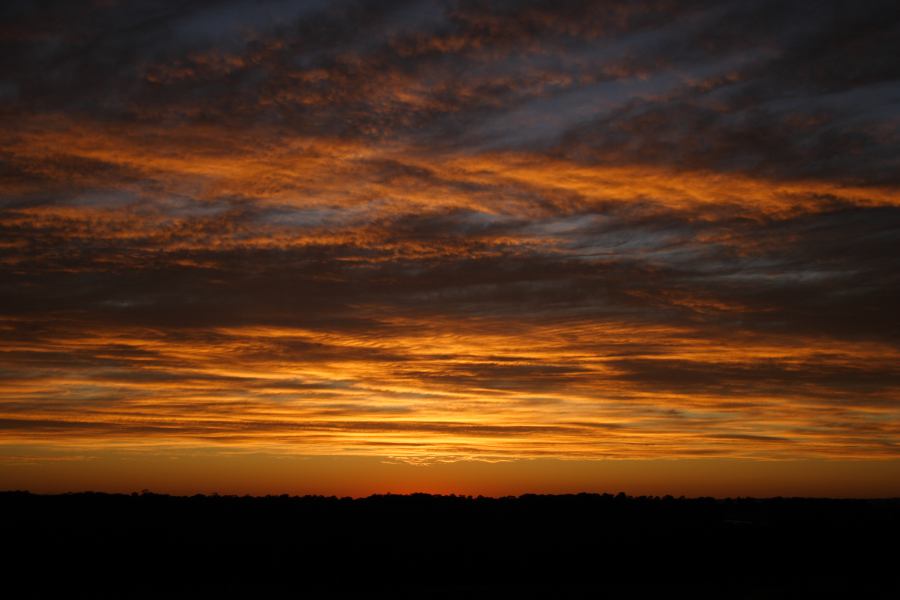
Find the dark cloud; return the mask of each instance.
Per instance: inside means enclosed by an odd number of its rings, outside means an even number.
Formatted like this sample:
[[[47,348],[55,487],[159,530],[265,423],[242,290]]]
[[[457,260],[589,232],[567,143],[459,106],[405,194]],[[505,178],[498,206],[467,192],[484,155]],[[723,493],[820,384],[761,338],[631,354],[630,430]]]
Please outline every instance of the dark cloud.
[[[619,376],[638,383],[643,387],[672,391],[684,394],[699,393],[713,393],[726,397],[745,395],[770,395],[778,397],[809,396],[816,398],[833,395],[837,402],[862,403],[869,401],[876,404],[897,402],[895,391],[900,383],[900,376],[890,364],[858,365],[835,364],[823,356],[819,361],[773,360],[760,360],[748,363],[677,360],[662,358],[634,359],[616,359],[607,363],[622,372]]]
[[[870,452],[879,456],[894,449],[900,344],[899,181],[900,15],[896,2],[315,2],[213,0],[198,2],[7,2],[0,9],[0,369],[2,428],[20,437],[162,437],[239,442],[300,439],[318,453],[366,447],[429,448],[440,454],[625,456],[649,445],[664,455]]]

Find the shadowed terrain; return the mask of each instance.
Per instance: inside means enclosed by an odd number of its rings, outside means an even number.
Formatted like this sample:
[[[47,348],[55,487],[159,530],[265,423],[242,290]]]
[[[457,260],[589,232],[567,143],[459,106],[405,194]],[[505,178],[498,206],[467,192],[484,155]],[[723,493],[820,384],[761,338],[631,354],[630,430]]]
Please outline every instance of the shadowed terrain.
[[[631,497],[623,494],[533,495],[498,498],[424,495],[381,495],[358,499],[315,496],[297,497],[171,496],[148,493],[127,495],[87,493],[43,496],[20,492],[0,493],[3,545],[14,550],[6,572],[25,585],[23,597],[151,598],[224,596],[304,598],[308,597],[489,598],[512,596],[534,598],[702,597],[733,598],[896,598],[900,588],[894,543],[900,533],[900,500],[748,499]]]

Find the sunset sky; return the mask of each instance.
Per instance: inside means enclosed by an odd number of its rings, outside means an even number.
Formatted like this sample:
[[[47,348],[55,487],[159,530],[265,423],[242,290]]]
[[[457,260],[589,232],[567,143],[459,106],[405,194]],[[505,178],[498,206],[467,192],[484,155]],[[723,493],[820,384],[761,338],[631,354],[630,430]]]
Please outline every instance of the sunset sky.
[[[728,495],[900,495],[900,5],[895,1],[464,2],[460,1],[11,1],[0,5],[0,489],[349,494],[416,491],[479,494],[578,491]]]

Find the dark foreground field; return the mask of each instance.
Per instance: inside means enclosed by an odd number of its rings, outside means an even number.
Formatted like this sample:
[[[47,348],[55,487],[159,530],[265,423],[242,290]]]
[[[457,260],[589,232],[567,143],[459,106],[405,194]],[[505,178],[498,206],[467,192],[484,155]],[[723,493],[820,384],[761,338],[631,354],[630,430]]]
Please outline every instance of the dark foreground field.
[[[527,496],[497,499],[423,495],[379,496],[356,500],[320,497],[251,497],[77,494],[49,496],[1,492],[4,587],[9,598],[47,597],[131,598],[276,597],[280,598],[377,597],[416,598],[674,598],[900,598],[900,500],[708,499],[639,498],[607,495]]]

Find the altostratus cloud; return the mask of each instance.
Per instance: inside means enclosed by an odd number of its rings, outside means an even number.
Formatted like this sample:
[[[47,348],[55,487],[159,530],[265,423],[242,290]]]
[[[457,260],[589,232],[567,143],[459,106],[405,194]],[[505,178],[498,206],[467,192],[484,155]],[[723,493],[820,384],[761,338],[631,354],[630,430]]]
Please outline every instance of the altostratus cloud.
[[[372,454],[408,458],[620,457],[895,458],[900,434],[897,306],[900,300],[897,85],[896,3],[826,4],[812,12],[805,3],[427,3],[205,3],[201,5],[25,3],[4,7],[0,173],[0,333],[0,429],[4,442],[102,446],[218,446],[308,454]]]

